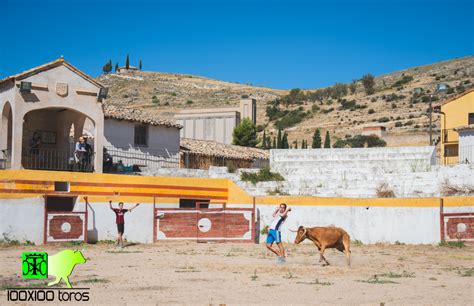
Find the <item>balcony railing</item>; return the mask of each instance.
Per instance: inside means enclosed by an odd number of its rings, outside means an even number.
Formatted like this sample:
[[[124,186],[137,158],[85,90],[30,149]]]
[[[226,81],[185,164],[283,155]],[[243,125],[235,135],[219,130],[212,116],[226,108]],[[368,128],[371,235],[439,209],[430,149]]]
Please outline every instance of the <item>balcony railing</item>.
[[[42,170],[68,171],[87,172],[91,172],[95,169],[93,163],[94,157],[94,153],[90,154],[80,152],[76,153],[70,149],[63,150],[59,149],[52,149],[24,148],[22,152],[22,164],[25,169]]]
[[[150,169],[169,168],[179,168],[180,162],[180,157],[179,152],[171,152],[167,150],[150,150],[142,148],[126,148],[104,147],[104,166],[103,171],[110,173],[124,173]]]

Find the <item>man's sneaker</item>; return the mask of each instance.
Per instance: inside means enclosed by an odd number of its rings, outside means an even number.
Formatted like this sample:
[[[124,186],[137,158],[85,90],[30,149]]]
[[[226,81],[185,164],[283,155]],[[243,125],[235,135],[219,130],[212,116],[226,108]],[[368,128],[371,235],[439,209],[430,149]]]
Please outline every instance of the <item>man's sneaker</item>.
[[[277,258],[277,262],[278,264],[282,264],[286,262],[285,261],[283,257],[278,256]]]
[[[281,259],[282,263],[286,263],[286,258],[282,256]]]

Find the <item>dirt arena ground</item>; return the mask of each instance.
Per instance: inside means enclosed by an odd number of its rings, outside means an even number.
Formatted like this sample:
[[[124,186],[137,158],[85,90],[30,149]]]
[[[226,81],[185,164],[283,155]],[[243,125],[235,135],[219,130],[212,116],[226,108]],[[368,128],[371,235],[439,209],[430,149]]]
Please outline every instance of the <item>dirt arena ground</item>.
[[[159,243],[152,245],[130,245],[121,250],[109,244],[86,245],[83,253],[88,262],[77,266],[69,279],[74,287],[90,287],[90,303],[139,304],[279,304],[365,304],[370,305],[417,304],[472,305],[474,298],[474,245],[456,248],[434,246],[388,245],[352,246],[352,267],[345,266],[344,254],[328,249],[326,256],[332,266],[323,267],[319,264],[315,246],[286,244],[288,255],[287,264],[277,266],[275,258],[262,245],[250,244],[199,244],[192,242],[173,243]],[[20,279],[20,265],[21,251],[47,251],[49,255],[74,246],[28,246],[0,247],[0,304],[6,304],[6,287],[32,286],[33,281]]]

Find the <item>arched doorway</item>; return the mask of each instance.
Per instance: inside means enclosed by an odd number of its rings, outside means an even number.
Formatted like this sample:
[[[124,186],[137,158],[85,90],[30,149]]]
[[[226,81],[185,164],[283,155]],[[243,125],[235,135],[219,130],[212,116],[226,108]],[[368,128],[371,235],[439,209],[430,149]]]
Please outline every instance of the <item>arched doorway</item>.
[[[95,132],[95,124],[89,117],[75,110],[64,108],[45,108],[28,112],[23,119],[22,158],[22,164],[24,168],[29,169],[73,171],[79,171],[92,172],[94,169],[94,152],[93,145],[86,144],[87,140],[76,147],[76,144],[81,136],[85,134],[85,126],[87,126],[87,132],[90,136],[89,139],[93,139]]]
[[[1,124],[0,129],[1,129],[0,142],[0,148],[1,152],[0,157],[0,168],[7,168],[7,169],[11,167],[12,140],[12,129],[13,125],[12,110],[10,103],[6,102],[2,110]]]

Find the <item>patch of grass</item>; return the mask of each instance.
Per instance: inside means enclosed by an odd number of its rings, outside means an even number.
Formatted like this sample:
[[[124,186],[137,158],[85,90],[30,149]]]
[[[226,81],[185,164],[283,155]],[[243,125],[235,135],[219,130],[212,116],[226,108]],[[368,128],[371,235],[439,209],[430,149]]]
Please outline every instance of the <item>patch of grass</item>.
[[[106,279],[94,278],[90,279],[88,279],[77,282],[80,283],[90,284],[94,283],[92,284],[99,283],[109,283],[110,281]]]
[[[266,225],[260,230],[260,234],[263,235],[264,235],[268,234],[269,228],[269,227],[270,226]]]
[[[373,277],[366,280],[355,280],[358,282],[368,283],[371,284],[399,284],[396,282],[392,281],[378,278],[378,277],[379,276],[375,275]]]
[[[473,277],[474,275],[474,268],[470,268],[468,269],[463,270],[465,271],[458,270],[458,274],[463,277]]]
[[[143,251],[135,251],[119,250],[115,250],[111,251],[106,251],[106,253],[110,253],[114,254],[121,253],[127,254],[125,253],[143,253]]]
[[[297,282],[297,284],[301,284],[314,285],[329,286],[333,284],[334,283],[328,282],[320,282],[319,279],[315,279],[314,281],[310,282]]]
[[[410,273],[406,271],[403,271],[401,274],[399,273],[390,272],[378,275],[378,276],[382,277],[393,278],[413,278],[415,277],[415,273]]]
[[[250,277],[252,281],[256,281],[258,279],[257,270],[255,270],[253,275]]]
[[[24,289],[33,288],[40,288],[47,287],[48,282],[27,282],[23,283],[5,283],[0,285],[0,290],[6,290],[9,288],[20,288]]]
[[[438,245],[440,247],[458,248],[464,248],[465,246],[464,242],[462,241],[446,241],[442,240]]]
[[[356,246],[362,246],[363,244],[364,243],[360,240],[356,240],[358,239],[351,241],[351,245]]]
[[[201,272],[194,267],[192,266],[186,266],[184,267],[177,267],[177,270],[174,271],[177,273],[188,273]]]
[[[396,242],[395,240],[395,245],[405,245],[405,243],[403,243],[397,240]]]
[[[241,176],[241,180],[244,181],[248,181],[255,185],[257,182],[266,181],[284,181],[284,179],[279,173],[273,172],[270,171],[270,168],[266,167],[260,169],[257,173],[249,172],[242,172]]]
[[[288,275],[283,276],[283,278],[288,279],[297,278],[290,272],[292,271],[288,271]]]
[[[97,242],[95,243],[97,244],[112,245],[116,243],[116,241],[112,240],[100,240]]]

